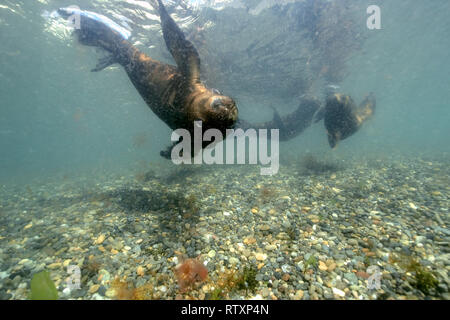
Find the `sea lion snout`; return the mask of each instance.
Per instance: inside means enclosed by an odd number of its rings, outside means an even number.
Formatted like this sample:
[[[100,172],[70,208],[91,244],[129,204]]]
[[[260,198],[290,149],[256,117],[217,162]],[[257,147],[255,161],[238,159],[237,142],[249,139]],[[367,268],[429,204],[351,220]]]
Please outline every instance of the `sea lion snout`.
[[[238,112],[235,101],[229,97],[225,96],[212,96],[209,103],[210,105],[210,109],[211,117],[215,117],[229,119],[235,121],[237,120]]]
[[[327,136],[329,144],[332,149],[335,149],[338,143],[341,139],[340,138],[340,134],[339,132],[335,132],[331,133],[327,131]]]

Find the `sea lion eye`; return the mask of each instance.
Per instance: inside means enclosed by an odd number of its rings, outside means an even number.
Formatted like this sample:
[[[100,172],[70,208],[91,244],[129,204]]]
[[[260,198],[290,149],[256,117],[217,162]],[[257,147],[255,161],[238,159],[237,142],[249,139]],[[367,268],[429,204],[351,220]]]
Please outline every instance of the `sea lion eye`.
[[[222,105],[223,105],[222,99],[218,98],[214,99],[211,103],[211,108],[216,109]]]

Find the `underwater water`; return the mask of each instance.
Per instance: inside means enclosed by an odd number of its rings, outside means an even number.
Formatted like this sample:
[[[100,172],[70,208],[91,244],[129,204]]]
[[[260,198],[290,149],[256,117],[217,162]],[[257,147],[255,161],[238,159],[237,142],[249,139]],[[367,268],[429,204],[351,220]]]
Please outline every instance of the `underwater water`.
[[[164,41],[157,9],[148,1],[49,0],[29,1],[0,1],[0,300],[40,297],[31,284],[34,276],[49,272],[42,280],[53,283],[60,299],[449,299],[450,242],[449,218],[450,128],[449,51],[450,47],[449,0],[361,1],[337,0],[163,1],[172,17],[197,50],[201,60],[201,80],[236,100],[240,118],[257,124],[272,120],[275,108],[282,117],[291,114],[305,95],[317,98],[324,107],[326,87],[333,84],[359,104],[370,91],[376,98],[375,112],[356,132],[330,149],[324,122],[311,123],[303,132],[279,144],[279,171],[273,175],[260,175],[260,165],[176,165],[159,154],[171,144],[172,131],[146,104],[119,63],[98,72],[90,72],[105,53],[101,48],[81,45],[73,33],[73,28],[54,10],[71,5],[106,16],[131,32],[130,43],[153,59],[176,65]],[[380,29],[368,29],[369,5],[380,7]],[[67,278],[79,283],[75,289],[68,284]],[[68,270],[80,270],[80,278]]]

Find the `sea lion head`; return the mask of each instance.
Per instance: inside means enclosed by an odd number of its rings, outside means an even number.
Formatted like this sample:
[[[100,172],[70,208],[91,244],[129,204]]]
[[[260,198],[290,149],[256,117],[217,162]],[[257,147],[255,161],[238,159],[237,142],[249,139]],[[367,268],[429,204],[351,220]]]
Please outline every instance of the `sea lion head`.
[[[360,123],[356,117],[355,113],[356,107],[352,99],[349,95],[344,95],[337,93],[328,96],[326,103],[324,121],[327,132],[328,140],[331,148],[335,148],[340,141],[352,135],[358,130]]]
[[[219,94],[215,91],[211,91],[213,94],[206,100],[204,105],[202,109],[202,117],[207,126],[218,129],[222,131],[226,129],[230,128],[234,125],[237,120],[238,116],[238,110],[235,101],[231,98],[227,96]]]

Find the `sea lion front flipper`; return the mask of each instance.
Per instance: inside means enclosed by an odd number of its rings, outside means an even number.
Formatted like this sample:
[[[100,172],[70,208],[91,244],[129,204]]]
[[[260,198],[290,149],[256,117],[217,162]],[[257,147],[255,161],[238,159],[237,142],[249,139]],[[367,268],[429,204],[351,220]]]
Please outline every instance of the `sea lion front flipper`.
[[[163,34],[167,47],[176,62],[181,73],[188,79],[190,83],[196,83],[200,82],[200,60],[198,52],[190,41],[186,40],[185,36],[181,30],[167,12],[161,0],[157,0],[159,7],[160,16]]]
[[[108,55],[108,56],[99,59],[99,61],[95,68],[91,69],[91,72],[97,72],[101,71],[106,68],[113,64],[117,63],[117,59],[112,55]]]

